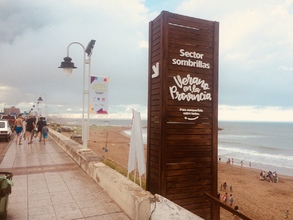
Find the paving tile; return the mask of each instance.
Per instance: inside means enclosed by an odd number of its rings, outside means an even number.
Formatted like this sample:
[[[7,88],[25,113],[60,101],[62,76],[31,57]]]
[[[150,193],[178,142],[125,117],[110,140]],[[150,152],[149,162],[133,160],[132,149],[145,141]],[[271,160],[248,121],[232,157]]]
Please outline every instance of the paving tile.
[[[15,186],[12,186],[13,195],[10,196],[16,196],[18,197],[23,196],[27,196],[28,192],[28,190],[27,186],[23,185],[19,186],[16,184],[13,185]]]
[[[38,193],[29,195],[29,203],[32,202],[37,201],[41,199],[51,199],[50,193],[49,192],[46,192],[42,193]]]
[[[93,196],[89,197],[86,197],[82,199],[76,200],[77,205],[78,203],[79,208],[86,208],[93,207],[102,206],[102,203],[97,199]]]
[[[67,192],[54,192],[50,193],[51,197],[51,198],[53,205],[54,205],[58,204],[57,205],[70,202],[74,201],[74,199],[70,192],[66,191]]]
[[[28,194],[29,196],[33,194],[45,193],[48,192],[48,188],[45,186],[40,186],[36,187],[29,187],[28,192]]]
[[[13,191],[13,196],[12,194],[10,195],[9,196],[9,203],[14,204],[21,203],[19,204],[27,203],[28,201],[27,195],[16,195],[14,189]]]
[[[69,191],[65,183],[63,182],[56,182],[52,183],[48,183],[47,185],[49,192],[62,192]]]
[[[28,204],[29,208],[38,207],[44,206],[48,205],[47,206],[51,205],[52,207],[52,203],[51,198],[47,198],[45,199],[42,197],[37,198],[39,199],[29,199]]]
[[[112,215],[98,215],[100,216],[95,216],[87,217],[86,220],[115,220],[110,216]]]
[[[97,216],[104,215],[108,213],[104,207],[100,205],[98,206],[90,207],[86,208],[82,208],[81,210],[84,216],[86,217]]]
[[[28,212],[24,210],[18,210],[12,209],[8,212],[7,216],[7,220],[27,220],[28,218]]]
[[[50,213],[48,214],[32,215],[29,216],[29,220],[56,220],[56,216],[55,213]]]
[[[102,191],[101,191],[96,194],[94,194],[97,199],[100,199],[98,200],[105,202],[103,203],[110,202],[113,200],[109,197],[109,195]]]
[[[115,203],[112,201],[104,203],[103,204],[103,205],[107,211],[107,212],[111,213],[120,212],[122,211],[120,207]]]
[[[83,198],[88,196],[92,196],[92,192],[90,190],[86,189],[86,187],[84,184],[83,188],[82,188],[78,190],[73,189],[73,191],[71,187],[70,192],[71,190],[72,195],[76,200],[83,199]]]
[[[24,220],[28,219],[28,207],[23,204],[18,205],[16,204],[11,205],[9,201],[7,209],[7,220],[11,220],[9,219],[16,220]]]
[[[14,184],[11,195],[9,196],[8,213],[7,220],[89,220],[113,220],[117,219],[126,220],[130,220],[119,207],[97,183],[91,178],[58,146],[49,138],[45,146],[36,139],[29,146],[26,141],[22,145],[18,146],[13,142],[10,146],[0,165],[1,170],[13,173],[13,180]]]
[[[63,203],[55,205],[54,206],[55,211],[57,219],[63,220],[72,219],[82,218],[84,217],[81,211],[78,206],[75,202],[69,202],[67,203]]]
[[[114,220],[130,220],[130,219],[125,213],[121,212],[117,213],[112,213],[111,216]]]
[[[60,172],[47,172],[43,174],[45,175],[44,176],[45,178],[47,183],[51,183],[60,182],[64,183],[64,181],[62,177],[59,173]],[[54,168],[56,169],[55,165]]]
[[[36,215],[40,215],[54,213],[54,209],[52,205],[49,205],[44,204],[40,205],[31,207],[29,207],[29,215],[35,216]]]

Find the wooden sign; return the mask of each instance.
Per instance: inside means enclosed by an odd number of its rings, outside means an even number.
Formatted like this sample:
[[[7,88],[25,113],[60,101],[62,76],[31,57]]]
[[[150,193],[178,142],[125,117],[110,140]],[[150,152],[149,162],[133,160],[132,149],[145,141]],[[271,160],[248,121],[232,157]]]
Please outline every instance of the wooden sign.
[[[218,59],[219,23],[175,14],[163,11],[157,18],[150,22],[149,29],[149,77],[148,100],[148,146],[147,169],[147,188],[150,192],[159,194],[165,197],[205,219],[219,219],[219,208],[211,203],[202,193],[206,192],[217,198],[217,167],[218,102]]]

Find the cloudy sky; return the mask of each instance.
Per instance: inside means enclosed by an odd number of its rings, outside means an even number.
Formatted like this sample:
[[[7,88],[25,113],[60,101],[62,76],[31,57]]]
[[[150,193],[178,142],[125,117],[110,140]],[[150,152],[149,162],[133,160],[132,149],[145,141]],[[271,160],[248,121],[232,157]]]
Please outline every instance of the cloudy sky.
[[[91,39],[97,40],[91,58],[91,74],[110,77],[109,92],[109,118],[131,117],[131,109],[137,109],[145,119],[147,112],[148,34],[148,23],[159,15],[162,10],[198,18],[220,22],[219,73],[219,120],[226,120],[293,121],[293,0],[248,0],[244,1],[224,0],[219,1],[211,0],[103,0],[0,0],[0,108],[15,106],[27,112],[41,95],[46,105],[46,112],[50,115],[81,115],[82,103],[82,79],[83,49],[78,45],[71,45],[69,54],[77,68],[69,78],[58,67],[65,56],[69,44],[76,41],[86,46]]]

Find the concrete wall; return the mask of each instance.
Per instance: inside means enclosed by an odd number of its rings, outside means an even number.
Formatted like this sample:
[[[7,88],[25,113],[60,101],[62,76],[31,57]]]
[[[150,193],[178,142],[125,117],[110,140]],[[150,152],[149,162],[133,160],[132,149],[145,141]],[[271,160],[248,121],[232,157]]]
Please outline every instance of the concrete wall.
[[[196,220],[200,220],[201,218],[161,196],[159,195],[153,195],[116,171],[102,163],[103,157],[98,155],[89,149],[83,149],[82,145],[59,133],[50,128],[49,135],[78,165],[100,185],[131,219],[136,220],[160,220],[164,219],[173,220],[180,220],[182,219],[187,220],[191,219]]]
[[[169,219],[176,220],[201,220],[203,219],[195,215],[189,211],[180,206],[165,198],[157,194],[155,196],[156,202],[151,203],[151,219],[162,220],[171,220]]]

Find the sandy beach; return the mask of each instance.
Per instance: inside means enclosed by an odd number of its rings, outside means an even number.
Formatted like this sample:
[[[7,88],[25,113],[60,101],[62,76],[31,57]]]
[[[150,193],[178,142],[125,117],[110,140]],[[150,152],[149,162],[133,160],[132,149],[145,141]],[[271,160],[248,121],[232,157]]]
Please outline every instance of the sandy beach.
[[[239,206],[240,211],[252,219],[263,220],[273,220],[285,219],[285,214],[286,210],[289,210],[289,219],[293,219],[293,177],[278,175],[279,179],[278,183],[274,183],[266,181],[261,181],[259,178],[260,170],[248,167],[242,167],[220,162],[218,168],[218,178],[219,192],[222,196],[225,192],[225,191],[220,189],[220,185],[226,182],[228,186],[226,191],[229,195],[232,194],[234,198],[233,208],[235,205]],[[123,130],[131,129],[128,127],[117,127],[107,126],[105,127],[97,127],[91,128],[90,134],[89,147],[99,154],[115,162],[126,169],[127,169],[130,138],[123,133]],[[234,219],[232,215],[223,209],[221,209],[221,219]],[[230,186],[232,186],[232,192],[230,192]]]

